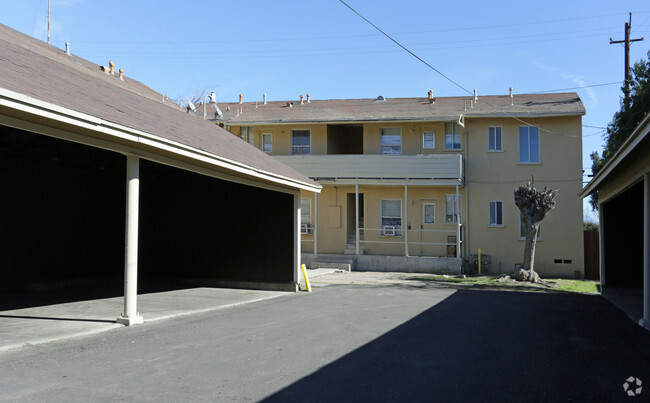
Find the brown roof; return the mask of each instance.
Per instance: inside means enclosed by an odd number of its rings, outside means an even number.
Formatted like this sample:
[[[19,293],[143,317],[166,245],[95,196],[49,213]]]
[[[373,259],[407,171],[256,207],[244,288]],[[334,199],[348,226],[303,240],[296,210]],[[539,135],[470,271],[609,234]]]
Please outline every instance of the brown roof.
[[[230,103],[219,103],[219,107],[224,114],[223,120],[231,124],[315,122],[407,121],[419,120],[426,121],[456,120],[462,114],[467,117],[502,117],[515,116],[519,118],[543,116],[580,115],[585,114],[585,109],[577,93],[553,93],[551,94],[515,94],[512,100],[509,96],[478,96],[478,102],[473,103],[473,97],[435,97],[435,103],[430,103],[427,97],[419,98],[387,98],[383,101],[372,99],[313,100],[309,103],[294,100],[292,107],[287,106],[287,101],[268,102],[265,106],[262,102]]]
[[[100,66],[75,56],[69,56],[61,50],[0,24],[0,87],[39,100],[165,139],[250,167],[254,171],[260,171],[303,183],[310,187],[320,186],[303,175],[281,163],[211,122],[196,117],[169,100],[163,102],[162,95],[128,76],[123,81],[101,71]],[[115,71],[122,67],[118,64]]]

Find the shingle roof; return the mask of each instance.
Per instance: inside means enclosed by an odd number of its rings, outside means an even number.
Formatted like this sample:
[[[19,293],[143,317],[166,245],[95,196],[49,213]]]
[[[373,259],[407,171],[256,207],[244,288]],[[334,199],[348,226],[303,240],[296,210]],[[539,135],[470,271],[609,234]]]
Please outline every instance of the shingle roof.
[[[211,122],[200,119],[170,101],[163,102],[162,96],[143,84],[126,76],[124,81],[101,71],[99,66],[81,58],[68,55],[63,51],[0,24],[0,88],[4,89],[42,101],[168,140],[250,167],[254,171],[260,171],[316,187],[320,186],[303,175],[281,163]]]
[[[551,93],[549,94],[515,94],[512,100],[509,96],[481,96],[476,103],[471,102],[474,97],[436,97],[435,103],[430,103],[427,97],[419,98],[388,98],[384,101],[369,99],[312,100],[303,104],[298,101],[293,101],[293,107],[286,106],[288,101],[280,101],[268,102],[265,106],[262,102],[230,103],[219,103],[219,107],[224,114],[224,120],[231,124],[310,122],[340,122],[387,121],[411,121],[416,120],[429,121],[456,120],[461,113],[467,117],[506,117],[510,116],[523,117],[572,115],[584,115],[585,109],[577,93]]]

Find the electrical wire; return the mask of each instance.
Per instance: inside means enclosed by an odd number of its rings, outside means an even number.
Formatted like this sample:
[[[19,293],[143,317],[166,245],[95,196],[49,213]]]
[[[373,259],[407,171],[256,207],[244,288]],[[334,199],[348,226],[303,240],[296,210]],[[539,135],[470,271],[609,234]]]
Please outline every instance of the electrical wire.
[[[468,94],[473,95],[470,91],[459,84],[425,61],[417,55],[381,29],[353,8],[343,0],[338,0],[344,5],[378,31],[405,51],[414,57],[428,67],[450,82]],[[535,126],[514,115],[493,105],[488,101],[484,101],[482,102],[494,109],[496,111],[503,114],[527,126]],[[580,136],[556,132],[546,129],[540,127],[539,130],[550,134],[572,138],[580,138]]]

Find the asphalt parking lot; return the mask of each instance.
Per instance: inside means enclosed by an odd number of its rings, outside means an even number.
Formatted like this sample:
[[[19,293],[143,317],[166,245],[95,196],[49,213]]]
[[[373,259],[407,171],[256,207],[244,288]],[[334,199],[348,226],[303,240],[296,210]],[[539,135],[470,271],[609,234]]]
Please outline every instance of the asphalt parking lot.
[[[598,295],[457,290],[386,274],[374,279],[346,281],[344,272],[314,279],[314,292],[283,295],[275,298],[124,328],[111,329],[102,333],[0,352],[0,400],[86,401],[91,400],[296,401],[468,401],[587,401],[617,401],[629,398],[622,386],[630,376],[650,383],[650,334],[629,320],[626,314]],[[644,386],[639,399],[650,396]]]

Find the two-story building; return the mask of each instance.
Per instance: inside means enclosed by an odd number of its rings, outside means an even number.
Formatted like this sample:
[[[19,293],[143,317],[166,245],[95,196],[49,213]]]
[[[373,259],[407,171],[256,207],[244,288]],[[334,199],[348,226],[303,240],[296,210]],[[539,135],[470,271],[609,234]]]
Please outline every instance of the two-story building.
[[[512,199],[515,187],[534,179],[535,186],[559,189],[558,205],[543,222],[537,245],[536,267],[542,275],[572,277],[583,275],[582,204],[577,195],[582,186],[582,118],[586,110],[576,93],[459,97],[433,97],[431,93],[423,98],[319,100],[301,96],[299,101],[257,102],[219,103],[220,116],[215,113],[210,116],[234,134],[323,185],[321,194],[304,193],[301,202],[302,258],[307,263],[349,260],[357,270],[433,271],[452,273],[475,270],[479,248],[482,254],[482,270],[492,273],[511,273],[522,260],[524,245],[520,214]]]

